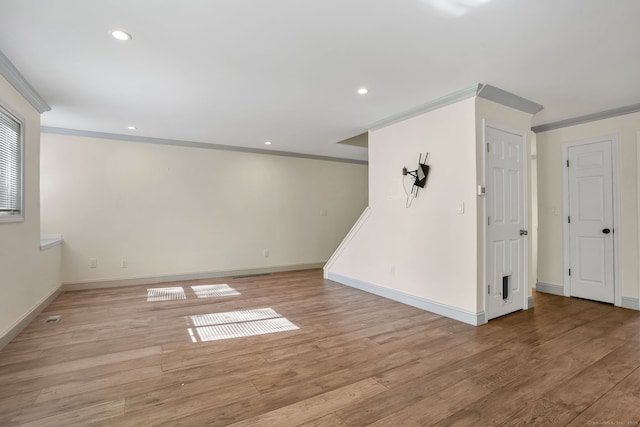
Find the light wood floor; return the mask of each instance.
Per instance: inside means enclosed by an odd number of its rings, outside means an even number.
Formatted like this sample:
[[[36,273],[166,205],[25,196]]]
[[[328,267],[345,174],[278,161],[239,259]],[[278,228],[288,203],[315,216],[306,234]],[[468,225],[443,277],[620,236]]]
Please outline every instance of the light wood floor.
[[[146,302],[148,286],[72,292],[64,293],[40,316],[0,353],[0,425],[56,426],[87,425],[118,426],[170,425],[345,426],[453,425],[486,426],[510,425],[635,426],[640,420],[640,313],[603,304],[536,293],[534,309],[509,315],[477,328],[321,279],[321,270],[314,270],[248,278],[198,281],[156,286],[184,286],[188,299],[163,302]],[[185,316],[262,308],[271,307],[301,328],[295,331],[193,344]],[[238,296],[197,299],[188,285],[224,282],[242,293]],[[55,313],[64,316],[58,324],[43,324],[44,318]]]

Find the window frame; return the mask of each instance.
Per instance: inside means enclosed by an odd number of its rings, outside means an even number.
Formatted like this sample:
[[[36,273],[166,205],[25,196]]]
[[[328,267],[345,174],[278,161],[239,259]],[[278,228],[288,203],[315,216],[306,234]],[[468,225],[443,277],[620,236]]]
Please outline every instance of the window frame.
[[[0,224],[5,223],[25,222],[25,167],[26,163],[25,158],[25,121],[23,118],[16,114],[2,102],[0,102],[0,114],[4,115],[19,124],[19,128],[18,143],[19,147],[20,159],[18,164],[19,172],[19,212],[0,212]]]

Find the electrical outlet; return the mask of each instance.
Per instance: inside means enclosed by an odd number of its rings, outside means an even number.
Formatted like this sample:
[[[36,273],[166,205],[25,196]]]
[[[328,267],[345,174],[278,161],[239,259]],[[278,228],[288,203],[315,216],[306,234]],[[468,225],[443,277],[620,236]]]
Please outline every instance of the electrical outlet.
[[[269,251],[266,249],[264,249],[263,252],[263,257],[265,258],[269,257]]]
[[[89,261],[89,268],[97,268],[97,258],[90,258]]]
[[[121,268],[128,268],[128,261],[125,259],[124,258],[121,262]]]

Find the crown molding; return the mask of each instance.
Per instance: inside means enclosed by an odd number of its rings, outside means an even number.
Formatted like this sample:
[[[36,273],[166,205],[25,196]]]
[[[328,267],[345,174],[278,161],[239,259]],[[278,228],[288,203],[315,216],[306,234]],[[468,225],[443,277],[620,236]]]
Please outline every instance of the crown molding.
[[[455,103],[474,97],[480,97],[520,111],[526,112],[530,114],[535,114],[543,109],[543,106],[511,93],[487,84],[480,83],[450,94],[411,109],[376,122],[369,126],[369,130],[373,131],[424,113],[430,112]]]
[[[478,91],[477,96],[503,105],[508,107],[534,115],[543,109],[543,106],[519,96],[495,87],[487,84],[482,84]]]
[[[541,125],[535,126],[530,129],[535,133],[539,133],[551,130],[557,129],[604,119],[616,117],[633,113],[640,111],[640,104],[634,104],[632,105],[626,106],[586,115]]]
[[[270,155],[318,160],[356,164],[367,165],[369,161],[333,157],[291,152],[251,148],[200,142],[168,139],[140,136],[107,133],[43,126],[41,126],[41,133],[86,137],[131,142],[146,143],[164,145],[169,145],[194,148],[209,149]]]
[[[0,74],[5,77],[8,82],[41,114],[52,109],[46,102],[35,90],[22,75],[4,53],[0,50]]]
[[[368,129],[374,131],[398,122],[432,111],[436,110],[441,108],[476,96],[482,85],[478,84],[450,94],[395,115],[385,118],[370,125]]]

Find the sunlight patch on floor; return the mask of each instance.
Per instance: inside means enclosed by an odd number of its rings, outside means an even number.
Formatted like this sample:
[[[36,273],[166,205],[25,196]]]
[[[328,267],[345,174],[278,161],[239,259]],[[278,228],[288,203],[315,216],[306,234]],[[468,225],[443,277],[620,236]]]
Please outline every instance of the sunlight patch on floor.
[[[270,308],[260,309],[208,314],[189,316],[187,318],[194,327],[187,330],[193,343],[235,338],[253,336],[279,332],[296,330],[300,328]]]
[[[204,298],[219,297],[240,295],[240,292],[230,287],[226,284],[220,284],[216,285],[200,285],[190,286],[198,298]]]
[[[165,301],[176,300],[182,300],[186,299],[186,296],[183,287],[166,287],[164,288],[151,288],[147,289],[147,302]]]

